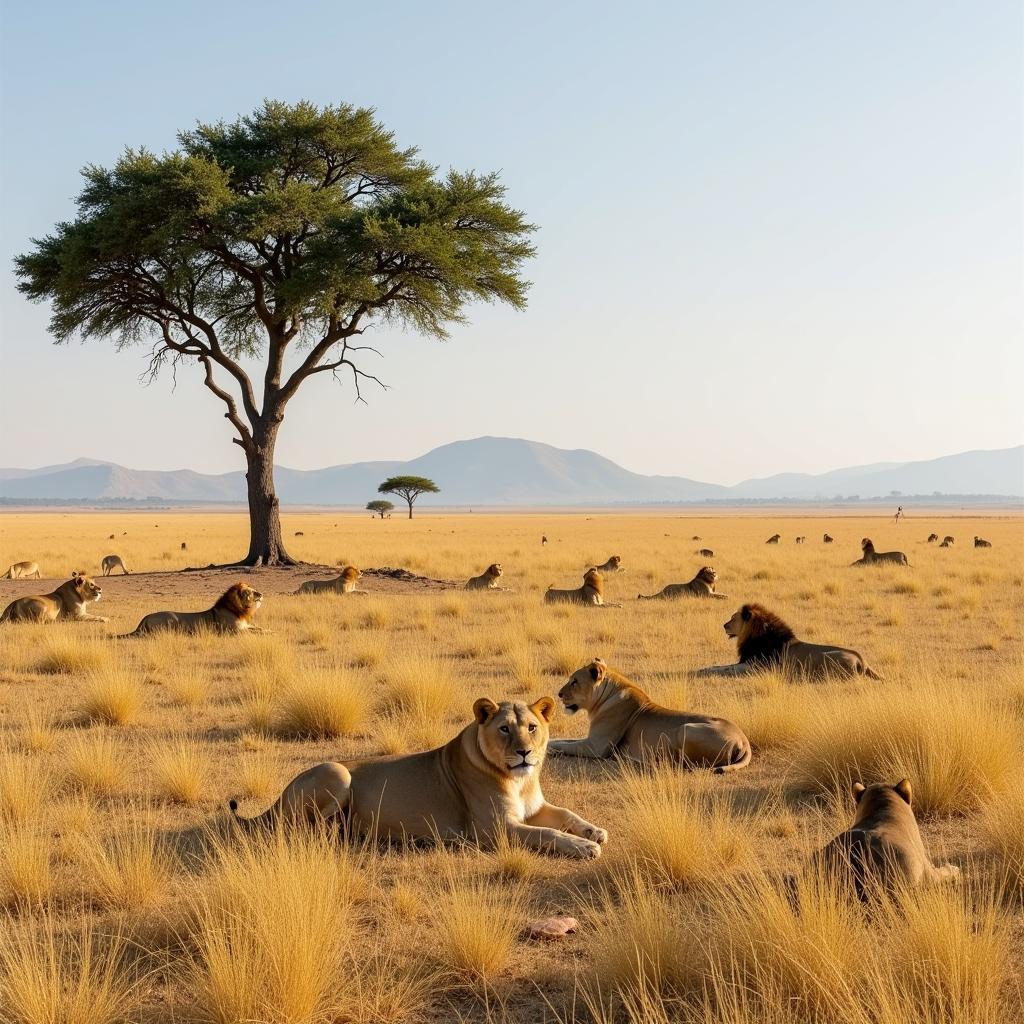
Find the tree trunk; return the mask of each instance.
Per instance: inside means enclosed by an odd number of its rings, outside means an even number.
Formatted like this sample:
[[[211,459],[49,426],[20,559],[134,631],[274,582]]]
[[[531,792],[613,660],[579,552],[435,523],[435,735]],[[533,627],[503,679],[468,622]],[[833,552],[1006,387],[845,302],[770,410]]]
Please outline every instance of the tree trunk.
[[[408,510],[408,518],[411,519],[413,518],[413,498],[407,498],[409,512]]]
[[[247,452],[248,469],[246,474],[250,523],[250,544],[248,554],[240,564],[251,566],[296,565],[296,561],[287,552],[284,545],[281,526],[279,500],[275,491],[273,475],[274,452],[279,423],[269,427],[254,431],[252,451]]]

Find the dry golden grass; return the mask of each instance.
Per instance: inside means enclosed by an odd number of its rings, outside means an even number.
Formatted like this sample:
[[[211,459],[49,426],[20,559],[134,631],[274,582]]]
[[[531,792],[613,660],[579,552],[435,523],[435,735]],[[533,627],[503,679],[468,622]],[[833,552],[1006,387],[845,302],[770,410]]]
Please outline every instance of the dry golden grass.
[[[0,923],[0,1019],[34,1024],[265,1021],[274,1024],[535,1024],[542,1019],[607,1024],[1024,1024],[1018,1002],[1024,981],[1022,739],[1024,727],[1024,525],[1019,518],[890,520],[725,515],[696,519],[672,510],[650,515],[432,515],[384,522],[340,513],[285,515],[291,553],[314,562],[399,567],[456,581],[498,559],[512,593],[478,594],[410,588],[366,575],[360,599],[292,597],[305,571],[267,570],[251,577],[266,597],[257,619],[267,636],[161,635],[131,642],[111,640],[157,608],[206,608],[237,575],[140,575],[221,561],[245,546],[245,519],[232,513],[0,513],[0,563],[32,555],[51,576],[66,566],[98,564],[112,532],[135,575],[104,580],[103,612],[112,622],[0,628],[0,876],[11,917]],[[344,847],[332,833],[244,838],[226,827],[226,798],[243,796],[246,814],[263,810],[297,772],[319,761],[416,750],[445,742],[467,723],[476,697],[531,699],[557,691],[569,673],[598,654],[666,705],[729,717],[749,734],[756,754],[748,769],[721,777],[663,766],[651,771],[551,756],[544,769],[545,797],[610,830],[603,858],[591,865],[538,854],[503,840],[493,852]],[[867,912],[811,877],[800,881],[799,914],[782,879],[853,818],[848,779],[894,779],[911,777],[925,845],[935,860],[960,864],[963,886],[921,891]],[[766,603],[808,641],[834,641],[859,649],[884,680],[795,681],[773,672],[739,679],[694,677],[693,669],[736,659],[721,623],[746,599]],[[608,610],[543,605],[544,587],[574,585],[588,563],[622,553],[630,572],[607,579]],[[693,577],[706,543],[729,601],[635,602],[635,595]],[[526,919],[563,911],[582,920],[580,933],[554,944],[521,940]],[[850,569],[861,536],[907,551],[913,568]],[[990,537],[992,551],[926,546],[927,533]],[[0,600],[53,588],[46,581],[0,581]],[[553,719],[553,736],[584,736],[586,715]]]

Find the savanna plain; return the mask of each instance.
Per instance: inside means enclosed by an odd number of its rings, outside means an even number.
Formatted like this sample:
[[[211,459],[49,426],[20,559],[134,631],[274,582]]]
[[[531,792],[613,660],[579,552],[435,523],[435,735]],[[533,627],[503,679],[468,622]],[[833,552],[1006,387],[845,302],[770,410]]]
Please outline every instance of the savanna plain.
[[[38,561],[44,580],[0,581],[0,602],[52,590],[76,569],[98,576],[101,557],[119,553],[133,574],[102,579],[103,599],[88,610],[111,621],[0,627],[0,1019],[33,1024],[520,1022],[825,1024],[985,1023],[1024,1020],[1024,522],[1014,517],[837,517],[424,514],[412,520],[337,513],[284,515],[290,553],[321,568],[178,573],[240,555],[247,545],[246,518],[233,513],[11,512],[0,515],[0,562]],[[749,735],[755,754],[749,767],[722,777],[665,763],[648,769],[548,755],[541,777],[545,796],[609,831],[601,859],[571,862],[499,842],[498,848],[382,846],[318,826],[244,835],[232,826],[226,801],[237,797],[246,815],[264,810],[297,772],[318,762],[425,749],[446,742],[469,722],[475,698],[531,700],[556,691],[596,655],[668,706],[729,717]],[[931,859],[959,865],[962,880],[865,905],[798,870],[807,857],[852,821],[851,781],[894,781],[907,777]],[[736,660],[722,623],[746,600],[765,603],[804,639],[855,647],[883,678],[811,682],[767,672],[741,678],[694,677],[694,669]],[[265,593],[256,621],[268,635],[123,638],[147,611],[204,609],[239,578]],[[364,595],[293,595],[301,582],[341,565],[401,567],[452,587],[363,577]],[[578,587],[584,568],[620,554],[626,571],[606,577],[606,608],[543,604],[547,586]],[[669,583],[689,581],[703,564],[714,565],[727,600],[636,601]],[[578,918],[577,932],[550,943],[523,938],[526,921],[555,912]],[[907,554],[911,566],[852,567],[862,537]],[[460,585],[495,561],[504,564],[503,592],[463,592]],[[586,717],[556,712],[551,737],[585,735]],[[956,536],[953,548],[925,543],[931,533]]]

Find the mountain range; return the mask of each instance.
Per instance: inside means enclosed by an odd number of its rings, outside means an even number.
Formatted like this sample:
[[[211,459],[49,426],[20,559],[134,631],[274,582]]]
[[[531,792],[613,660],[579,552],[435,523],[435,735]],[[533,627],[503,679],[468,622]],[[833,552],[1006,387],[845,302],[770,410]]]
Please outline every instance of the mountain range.
[[[524,439],[485,437],[444,444],[413,460],[363,462],[305,471],[276,467],[277,492],[285,505],[361,505],[376,496],[378,483],[398,473],[426,476],[436,481],[443,492],[431,501],[435,504],[477,506],[595,505],[788,500],[826,501],[894,496],[973,495],[1024,498],[1024,445],[1000,450],[966,452],[924,461],[855,466],[819,474],[785,473],[726,486],[679,477],[635,474],[596,453],[584,449],[567,450]],[[0,501],[100,501],[149,500],[176,503],[208,502],[232,503],[245,501],[245,480],[242,471],[212,475],[187,470],[165,471],[137,470],[94,459],[78,459],[71,463],[32,469],[0,469]]]

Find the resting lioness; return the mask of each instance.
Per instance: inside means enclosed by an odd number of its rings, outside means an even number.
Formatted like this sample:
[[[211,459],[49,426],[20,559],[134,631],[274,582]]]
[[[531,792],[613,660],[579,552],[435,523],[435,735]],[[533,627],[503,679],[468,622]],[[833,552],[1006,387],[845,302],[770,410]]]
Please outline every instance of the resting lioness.
[[[544,603],[571,603],[595,606],[604,606],[603,589],[603,580],[596,568],[591,568],[585,573],[582,586],[572,590],[554,589],[553,585],[549,587],[544,596]]]
[[[617,555],[611,555],[603,565],[594,566],[598,571],[608,573],[624,571],[621,556]]]
[[[936,533],[930,533],[927,538],[927,543],[931,544],[938,541],[940,539]]]
[[[876,552],[872,540],[864,537],[861,542],[862,558],[851,564],[852,566],[891,563],[909,566],[907,556],[900,551]]]
[[[827,644],[816,644],[799,641],[789,626],[776,615],[759,604],[751,603],[742,606],[723,627],[728,637],[736,639],[739,660],[737,664],[705,668],[698,671],[697,675],[726,675],[733,676],[770,669],[810,676],[833,674],[852,677],[863,675],[873,679],[881,679],[857,651]]]
[[[251,620],[262,601],[262,594],[240,581],[231,587],[217,600],[212,608],[199,612],[160,611],[146,615],[133,632],[122,636],[131,638],[165,630],[189,634],[194,634],[207,630],[223,633],[264,632],[261,628],[252,624]]]
[[[503,569],[501,563],[493,563],[486,569],[484,573],[478,576],[470,578],[465,585],[465,589],[470,590],[493,589],[503,589],[498,587],[498,581],[503,574]]]
[[[100,599],[102,588],[90,577],[76,571],[70,579],[48,595],[23,597],[10,603],[0,617],[0,622],[34,622],[41,623],[52,622],[59,619],[66,620],[108,622],[107,617],[89,615],[85,606]]]
[[[702,567],[694,578],[687,583],[669,584],[656,594],[647,596],[640,594],[636,595],[638,600],[672,599],[690,596],[703,598],[726,599],[728,595],[718,593],[714,590],[717,579],[717,573],[711,566]]]
[[[974,536],[974,544],[975,548],[992,548],[992,543],[978,536]]]
[[[347,566],[337,578],[326,580],[310,580],[301,584],[295,594],[311,594],[328,593],[349,594],[355,592],[358,581],[362,574],[360,570],[353,566]]]
[[[567,810],[545,802],[539,779],[548,743],[548,724],[556,707],[553,697],[543,697],[532,704],[479,698],[473,705],[474,720],[443,747],[412,755],[369,759],[349,767],[336,762],[325,762],[300,774],[287,787],[274,805],[257,818],[241,819],[247,826],[274,824],[279,819],[295,821],[342,815],[360,831],[388,839],[470,839],[491,847],[501,833],[537,849],[579,858],[598,858],[608,833]],[[230,806],[237,817],[237,803],[232,799]]]
[[[781,536],[780,534],[775,534],[768,538],[765,544],[777,544],[780,542]]]
[[[23,561],[12,564],[1,578],[10,579],[19,579],[32,577],[37,578],[41,576],[38,564],[31,561]]]
[[[948,548],[953,546],[955,542],[955,538],[948,535],[944,537],[939,546],[942,548]]]
[[[609,669],[603,659],[597,658],[590,664],[576,671],[558,693],[569,715],[585,709],[589,716],[589,734],[584,740],[557,739],[549,741],[549,750],[558,754],[600,759],[616,754],[638,762],[667,756],[689,766],[713,767],[719,773],[737,770],[749,764],[752,755],[749,740],[738,726],[725,719],[673,710],[658,705],[645,692],[621,675]]]
[[[833,839],[814,857],[813,863],[840,878],[851,879],[861,899],[876,887],[889,892],[924,882],[944,882],[958,879],[961,871],[953,865],[934,866],[926,852],[911,805],[912,796],[910,783],[904,779],[895,785],[875,784],[866,787],[859,782],[853,782],[852,791],[856,806],[854,821],[850,828]]]

